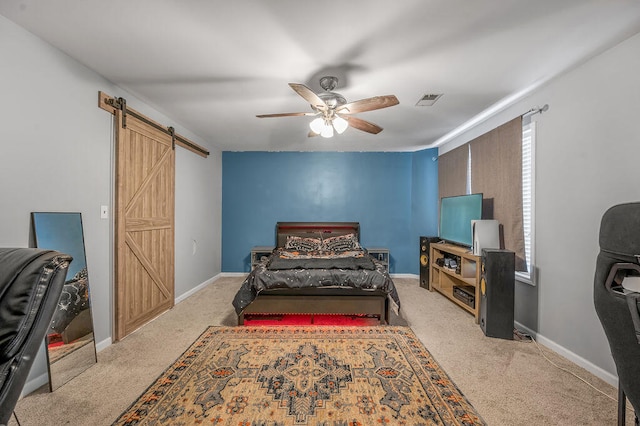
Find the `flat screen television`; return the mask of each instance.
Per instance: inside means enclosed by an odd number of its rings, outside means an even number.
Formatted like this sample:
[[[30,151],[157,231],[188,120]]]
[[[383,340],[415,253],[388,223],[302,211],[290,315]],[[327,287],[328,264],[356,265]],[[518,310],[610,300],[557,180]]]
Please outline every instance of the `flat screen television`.
[[[439,238],[446,242],[469,247],[473,246],[473,240],[471,222],[473,220],[480,220],[482,217],[482,207],[483,193],[465,195],[448,197],[442,197],[440,203],[439,234]]]

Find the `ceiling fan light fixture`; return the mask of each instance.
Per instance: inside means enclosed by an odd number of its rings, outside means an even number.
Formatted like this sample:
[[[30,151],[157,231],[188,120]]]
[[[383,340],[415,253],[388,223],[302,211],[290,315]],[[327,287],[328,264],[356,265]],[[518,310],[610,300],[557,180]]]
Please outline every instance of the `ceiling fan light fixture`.
[[[326,120],[328,121],[325,121],[324,126],[321,132],[320,133],[321,136],[325,138],[329,138],[333,137],[334,133],[334,129],[330,121]]]
[[[348,127],[348,121],[343,118],[337,115],[336,115],[333,120],[333,126],[338,134],[342,134]]]
[[[325,121],[323,117],[318,117],[310,122],[309,125],[310,129],[315,133],[320,135],[323,130],[325,125]]]
[[[337,78],[329,76],[321,78],[320,84],[324,91],[320,93],[316,93],[302,83],[289,83],[290,87],[299,95],[309,103],[313,112],[309,113],[297,112],[257,115],[258,118],[300,116],[317,116],[308,124],[311,130],[308,134],[310,137],[320,135],[326,138],[333,137],[336,131],[340,135],[349,127],[372,134],[377,134],[384,129],[379,126],[354,116],[353,114],[385,108],[397,105],[399,102],[395,95],[376,96],[347,103],[346,99],[341,95],[331,90],[337,86]]]

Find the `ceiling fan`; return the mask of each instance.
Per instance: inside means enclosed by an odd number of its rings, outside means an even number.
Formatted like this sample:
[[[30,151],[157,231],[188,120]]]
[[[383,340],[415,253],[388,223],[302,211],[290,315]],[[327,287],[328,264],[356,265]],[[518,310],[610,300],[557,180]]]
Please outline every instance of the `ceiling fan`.
[[[320,85],[325,91],[317,94],[303,84],[289,83],[290,87],[303,98],[310,103],[313,112],[300,112],[257,115],[258,118],[266,118],[296,116],[318,116],[310,124],[311,131],[309,137],[320,135],[324,137],[330,137],[334,136],[334,130],[340,134],[344,132],[349,126],[368,133],[376,134],[384,130],[380,126],[354,116],[353,114],[389,107],[399,104],[398,99],[393,95],[377,96],[347,103],[346,99],[341,95],[333,91],[337,85],[338,79],[332,76],[325,76],[320,79]]]

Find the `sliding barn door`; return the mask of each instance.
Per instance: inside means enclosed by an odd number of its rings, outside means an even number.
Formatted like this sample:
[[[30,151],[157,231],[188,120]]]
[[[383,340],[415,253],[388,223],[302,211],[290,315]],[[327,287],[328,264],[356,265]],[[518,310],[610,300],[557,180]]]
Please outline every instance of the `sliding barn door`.
[[[116,111],[116,181],[115,236],[115,327],[114,340],[118,341],[174,305],[174,243],[175,157],[171,136],[164,133],[130,115],[126,115],[124,128],[122,111]]]

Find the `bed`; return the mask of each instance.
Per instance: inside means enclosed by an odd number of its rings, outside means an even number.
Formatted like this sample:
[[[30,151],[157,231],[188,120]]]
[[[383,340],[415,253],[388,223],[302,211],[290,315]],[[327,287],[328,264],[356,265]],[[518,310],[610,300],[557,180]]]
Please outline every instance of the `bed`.
[[[395,286],[384,265],[372,256],[359,244],[360,228],[358,222],[277,222],[276,227],[276,247],[270,255],[263,258],[252,270],[242,284],[233,301],[240,325],[244,324],[245,318],[269,315],[303,314],[318,315],[347,315],[373,317],[378,318],[380,324],[389,324],[390,309],[400,310],[400,303]]]

